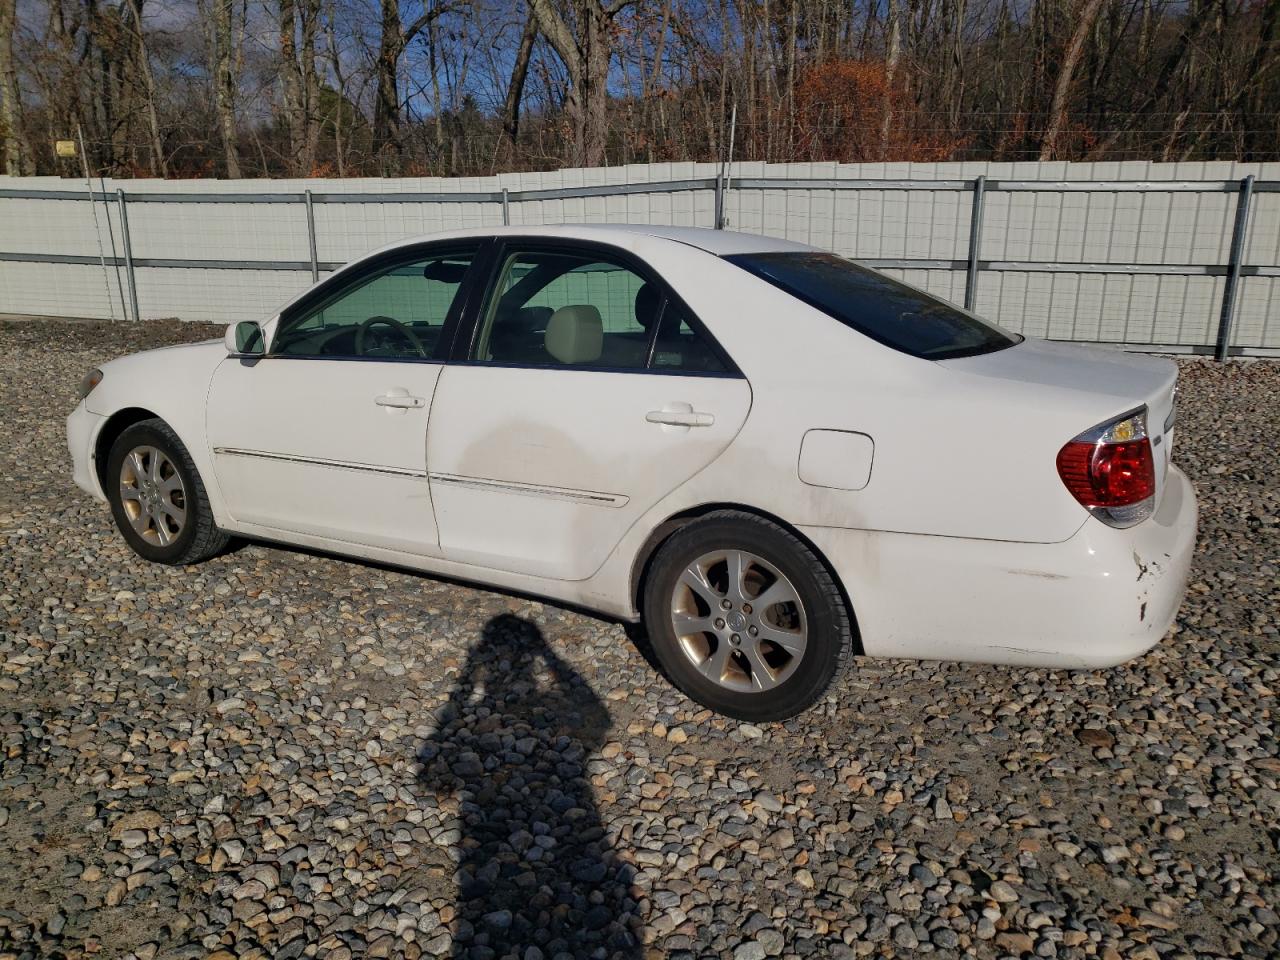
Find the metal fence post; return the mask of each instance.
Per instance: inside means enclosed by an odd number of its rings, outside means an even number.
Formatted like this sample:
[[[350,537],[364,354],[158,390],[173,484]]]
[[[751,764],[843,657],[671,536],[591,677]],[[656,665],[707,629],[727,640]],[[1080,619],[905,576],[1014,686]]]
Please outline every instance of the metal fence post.
[[[311,275],[313,283],[317,282],[319,278],[317,245],[312,192],[308,189],[304,193],[308,234]]]
[[[1234,308],[1241,270],[1249,210],[1254,183],[1254,175],[1248,175],[1240,183],[1234,226],[1218,330],[1215,356],[1218,361],[1226,360],[1229,354]]]
[[[977,287],[984,207],[985,187],[985,176],[978,176],[974,182],[969,242],[967,274],[964,303],[965,309],[972,311],[976,303]]]
[[[508,188],[504,186],[501,191],[502,222],[504,226],[510,226],[510,214],[509,207]]]
[[[121,226],[123,250],[125,258],[126,274],[133,320],[136,324],[140,319],[140,314],[136,284],[135,269],[133,260],[125,194],[122,189],[117,189],[116,193]]]

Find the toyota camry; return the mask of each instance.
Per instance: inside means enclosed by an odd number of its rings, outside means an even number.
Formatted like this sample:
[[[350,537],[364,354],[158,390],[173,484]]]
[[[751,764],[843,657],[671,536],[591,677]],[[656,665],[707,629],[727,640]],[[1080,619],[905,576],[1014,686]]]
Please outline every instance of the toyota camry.
[[[76,484],[107,503],[126,543],[146,561],[189,565],[216,555],[233,536],[293,544],[540,596],[644,625],[662,669],[688,697],[732,717],[759,721],[793,716],[818,700],[854,655],[1099,669],[1142,654],[1168,631],[1184,591],[1198,517],[1192,484],[1173,464],[1176,366],[1169,360],[1023,337],[859,263],[799,243],[722,231],[644,226],[560,226],[460,231],[400,242],[346,265],[268,318],[233,323],[221,341],[159,349],[114,360],[87,374],[67,428]]]

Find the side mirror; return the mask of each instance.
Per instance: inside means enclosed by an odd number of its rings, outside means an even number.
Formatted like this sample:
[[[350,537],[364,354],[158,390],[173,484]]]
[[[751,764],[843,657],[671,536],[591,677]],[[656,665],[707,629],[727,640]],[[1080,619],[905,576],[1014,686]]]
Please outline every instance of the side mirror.
[[[230,355],[237,356],[262,356],[265,352],[265,338],[261,325],[254,321],[243,321],[229,325],[224,335],[224,345]]]

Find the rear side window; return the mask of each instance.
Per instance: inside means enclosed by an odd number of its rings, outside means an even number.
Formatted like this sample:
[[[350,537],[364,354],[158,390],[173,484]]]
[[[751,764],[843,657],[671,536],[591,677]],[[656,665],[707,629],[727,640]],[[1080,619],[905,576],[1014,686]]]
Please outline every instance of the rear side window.
[[[1021,342],[1021,337],[911,286],[833,254],[818,252],[776,252],[733,255],[726,259],[858,331],[886,345],[913,356],[936,360],[993,352]]]
[[[506,256],[488,298],[470,354],[471,361],[514,365],[715,374],[729,372],[715,349],[696,327],[696,322],[654,282],[649,281],[619,258],[590,248],[579,250],[561,245],[554,249],[516,249]]]
[[[723,362],[691,326],[682,309],[674,301],[668,300],[664,308],[652,352],[650,367],[654,369],[716,373],[727,372]]]

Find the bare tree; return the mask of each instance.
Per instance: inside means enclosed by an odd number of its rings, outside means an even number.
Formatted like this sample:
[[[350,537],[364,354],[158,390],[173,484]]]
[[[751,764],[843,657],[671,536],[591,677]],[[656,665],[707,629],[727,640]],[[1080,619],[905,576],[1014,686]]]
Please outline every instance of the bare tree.
[[[0,0],[0,127],[3,133],[4,168],[7,174],[13,176],[29,174],[32,170],[23,132],[19,86],[13,57],[14,39],[17,25],[16,0]]]
[[[317,70],[316,41],[320,18],[320,0],[278,0],[278,13],[280,56],[280,74],[285,122],[288,133],[288,151],[290,174],[297,176],[307,176],[315,166],[320,126],[319,100],[321,84]]]
[[[894,119],[892,108],[892,90],[896,77],[898,64],[901,54],[901,31],[900,0],[888,0],[888,31],[885,60],[886,95],[881,134],[881,160],[888,159],[886,155],[891,130]]]
[[[531,12],[525,19],[505,98],[503,112],[504,131],[510,143],[514,146],[518,138],[521,105],[531,57],[538,33],[536,17]]]
[[[136,37],[138,66],[143,82],[145,94],[145,107],[150,131],[153,162],[153,172],[162,177],[168,177],[169,171],[163,145],[163,139],[156,101],[156,91],[154,79],[150,64],[141,11],[141,0],[127,0],[132,19],[132,29]]]
[[[595,166],[605,162],[607,131],[608,72],[613,49],[611,31],[612,21],[634,0],[614,0],[607,4],[594,0],[581,0],[576,4],[575,33],[552,0],[528,0],[541,33],[551,45],[569,73],[571,86],[568,106],[574,123],[574,144],[571,162],[581,166]]]
[[[225,160],[227,177],[234,179],[241,178],[238,147],[238,135],[235,108],[236,86],[236,75],[233,67],[235,46],[233,41],[232,18],[234,0],[213,0],[213,15],[211,19],[210,43],[215,101]]]
[[[1055,159],[1058,139],[1065,122],[1069,97],[1076,70],[1086,43],[1102,6],[1103,0],[1085,0],[1075,18],[1075,29],[1068,43],[1059,69],[1045,130],[1042,138],[1039,160],[1046,161]]]
[[[401,20],[400,0],[381,0],[381,28],[375,68],[377,86],[374,115],[374,137],[381,155],[381,163],[386,173],[399,173],[403,151],[399,73],[401,58],[409,44],[430,24],[453,8],[447,3],[438,3],[428,0],[421,15],[407,25]]]
[[[0,170],[67,172],[49,152],[26,149],[83,131],[94,170],[306,176],[335,163],[338,175],[396,174],[405,169],[464,175],[612,162],[716,159],[725,153],[730,111],[737,107],[735,156],[748,160],[1170,159],[1280,159],[1280,0],[665,0],[378,0],[372,23],[366,15],[368,0],[266,0],[273,23],[266,43],[248,21],[250,0],[203,0],[184,23],[174,4],[142,26],[143,0],[0,0],[0,139]],[[30,9],[48,20],[17,31],[12,20]],[[192,60],[208,63],[205,76],[190,70]]]

